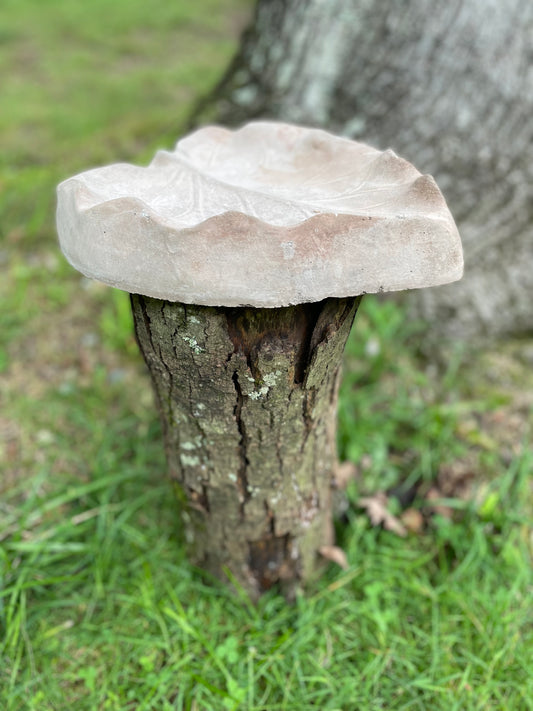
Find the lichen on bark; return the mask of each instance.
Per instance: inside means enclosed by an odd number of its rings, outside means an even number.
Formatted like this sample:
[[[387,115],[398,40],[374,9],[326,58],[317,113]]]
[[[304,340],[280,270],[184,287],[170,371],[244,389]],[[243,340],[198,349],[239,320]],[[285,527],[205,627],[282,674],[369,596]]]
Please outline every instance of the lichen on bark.
[[[300,584],[311,578],[319,566],[318,547],[332,542],[331,479],[336,462],[336,405],[343,349],[360,299],[328,299],[322,302],[274,309],[193,306],[133,295],[132,302],[137,338],[152,377],[162,422],[169,473],[183,494],[182,516],[185,538],[193,562],[224,580],[228,571],[254,598],[278,582],[289,597]]]

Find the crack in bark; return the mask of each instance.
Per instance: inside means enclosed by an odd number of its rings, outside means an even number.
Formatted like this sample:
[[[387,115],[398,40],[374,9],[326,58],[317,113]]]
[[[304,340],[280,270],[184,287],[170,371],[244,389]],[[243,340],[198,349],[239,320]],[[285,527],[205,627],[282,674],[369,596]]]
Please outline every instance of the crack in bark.
[[[151,325],[151,321],[147,313],[146,304],[142,296],[130,294],[130,302],[134,314],[138,306],[141,312],[144,327],[149,343],[154,354],[156,351],[152,336],[150,325]],[[141,340],[137,331],[135,328],[138,345],[140,345]]]
[[[314,344],[314,337],[323,307],[324,302],[318,302],[313,304],[307,304],[305,309],[302,310],[302,334],[301,345],[298,351],[294,366],[294,385],[303,385],[310,365],[316,344]]]
[[[159,360],[163,366],[169,378],[169,399],[168,404],[169,410],[169,414],[172,414],[173,409],[172,405],[173,401],[174,385],[174,378],[172,365],[169,365],[166,361],[163,354],[160,342],[158,345]],[[161,302],[160,311],[162,320],[166,327],[167,321],[165,314],[165,306],[166,302]],[[152,343],[152,335],[150,331],[150,340]],[[150,316],[148,318],[150,323],[151,321]]]
[[[234,409],[234,415],[240,436],[239,445],[239,456],[240,462],[239,469],[237,473],[237,484],[240,495],[240,513],[242,518],[244,518],[244,510],[246,502],[250,499],[249,485],[247,475],[249,460],[247,454],[248,439],[244,422],[242,416],[242,410],[244,398],[239,381],[238,372],[235,370],[232,376],[232,380],[234,385],[237,397],[236,403]]]
[[[316,389],[313,387],[306,391],[302,404],[302,415],[304,426],[304,435],[301,442],[300,451],[303,452],[307,443],[309,437],[316,425],[315,421],[312,415],[312,411],[315,403],[316,395]]]
[[[165,404],[170,418],[172,414],[172,395],[174,387],[174,379],[171,367],[166,362],[162,355],[161,344],[155,345],[152,333],[152,319],[148,313],[147,302],[145,298],[141,295],[130,294],[130,302],[133,314],[140,311],[145,333],[151,350],[150,354],[146,353],[142,343],[144,339],[141,336],[139,330],[139,320],[134,318],[135,334],[137,342],[150,371],[155,368],[161,370],[161,365],[169,380],[168,397]],[[155,395],[162,409],[165,401],[162,390],[159,387],[155,379],[152,379]],[[164,311],[165,302],[161,302],[160,312],[164,323],[166,322]],[[147,357],[149,354],[151,363],[148,363]]]
[[[268,524],[268,530],[271,535],[275,537],[275,514],[270,508],[267,500],[264,500],[264,506]]]

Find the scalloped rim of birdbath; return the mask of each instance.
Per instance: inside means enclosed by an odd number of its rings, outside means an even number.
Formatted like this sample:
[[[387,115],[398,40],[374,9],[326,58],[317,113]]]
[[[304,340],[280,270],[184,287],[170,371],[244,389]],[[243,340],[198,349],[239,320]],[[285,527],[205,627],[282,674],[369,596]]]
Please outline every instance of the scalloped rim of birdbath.
[[[57,226],[61,248],[72,265],[86,276],[124,290],[171,301],[216,306],[278,307],[336,297],[435,286],[460,279],[464,270],[460,236],[443,197],[432,177],[424,175],[391,151],[383,151],[316,129],[271,122],[253,122],[234,132],[214,125],[202,128],[178,142],[173,152],[159,151],[148,167],[119,164],[93,169],[67,179],[58,186]]]

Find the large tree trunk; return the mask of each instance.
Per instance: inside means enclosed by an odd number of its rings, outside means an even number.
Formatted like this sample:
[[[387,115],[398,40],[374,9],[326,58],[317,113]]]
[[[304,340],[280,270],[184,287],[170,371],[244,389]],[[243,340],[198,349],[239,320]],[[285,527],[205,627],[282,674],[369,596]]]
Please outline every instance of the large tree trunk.
[[[407,0],[400,2],[366,0],[259,0],[254,20],[229,71],[200,117],[235,125],[261,116],[320,126],[382,148],[392,147],[422,171],[433,174],[448,200],[462,235],[467,261],[463,282],[411,294],[412,309],[432,322],[433,333],[465,337],[525,332],[533,330],[531,299],[533,291],[533,41],[533,2],[529,0]]]
[[[227,579],[226,568],[253,597],[279,582],[288,596],[312,576],[319,566],[318,548],[332,543],[331,483],[336,461],[336,404],[343,349],[360,299],[329,299],[319,303],[272,309],[236,308],[193,306],[133,295],[132,302],[137,338],[151,374],[163,425],[168,465],[182,498],[185,536],[193,561],[216,576]]]

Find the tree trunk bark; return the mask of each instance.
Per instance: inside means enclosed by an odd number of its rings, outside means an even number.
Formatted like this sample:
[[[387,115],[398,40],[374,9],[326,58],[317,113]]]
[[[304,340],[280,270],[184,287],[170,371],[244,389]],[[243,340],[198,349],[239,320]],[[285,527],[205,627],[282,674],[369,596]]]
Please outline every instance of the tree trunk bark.
[[[533,3],[529,0],[471,0],[382,2],[372,0],[259,0],[253,22],[243,37],[241,48],[223,80],[196,120],[217,120],[230,125],[261,117],[321,126],[384,149],[391,147],[422,171],[433,174],[447,199],[462,236],[465,253],[465,277],[461,283],[410,293],[411,310],[432,322],[432,336],[487,337],[533,332],[533,136]]]
[[[152,377],[161,417],[170,477],[176,482],[182,501],[185,539],[193,562],[224,580],[227,570],[255,598],[278,582],[287,596],[292,596],[297,586],[311,578],[319,566],[318,547],[332,542],[331,481],[336,462],[336,407],[342,354],[360,299],[328,299],[319,303],[272,309],[236,308],[196,306],[131,295],[137,338]]]

